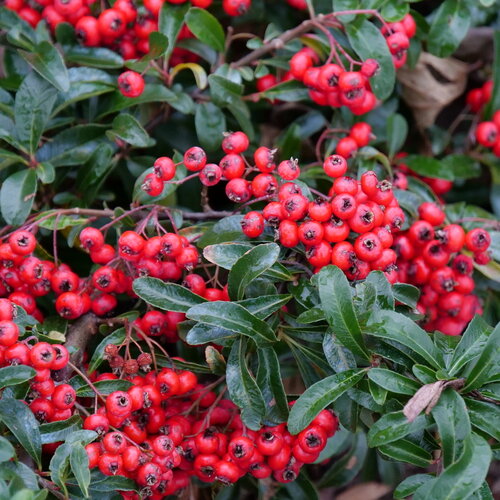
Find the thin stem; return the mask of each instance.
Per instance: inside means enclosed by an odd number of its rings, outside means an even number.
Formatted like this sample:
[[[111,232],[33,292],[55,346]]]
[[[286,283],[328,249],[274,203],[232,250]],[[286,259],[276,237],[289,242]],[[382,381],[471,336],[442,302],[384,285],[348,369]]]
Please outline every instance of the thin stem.
[[[68,366],[84,379],[84,380],[90,387],[94,392],[103,402],[104,403],[106,403],[106,399],[104,397],[100,392],[85,374],[76,366],[70,361],[69,360],[68,365]]]

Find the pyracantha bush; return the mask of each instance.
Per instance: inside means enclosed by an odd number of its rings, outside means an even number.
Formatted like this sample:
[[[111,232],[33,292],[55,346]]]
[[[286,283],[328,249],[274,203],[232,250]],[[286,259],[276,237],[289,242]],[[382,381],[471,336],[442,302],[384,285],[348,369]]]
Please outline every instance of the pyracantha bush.
[[[0,125],[0,497],[17,499],[274,498],[317,498],[324,487],[330,495],[374,481],[393,498],[440,500],[489,499],[499,453],[499,267],[500,35],[492,29],[473,31],[477,26],[498,26],[498,11],[488,2],[444,1],[434,8],[426,3],[390,0],[384,2],[221,0],[158,0],[102,2],[75,0],[7,0],[0,9],[1,52]],[[485,45],[469,42],[485,34]]]

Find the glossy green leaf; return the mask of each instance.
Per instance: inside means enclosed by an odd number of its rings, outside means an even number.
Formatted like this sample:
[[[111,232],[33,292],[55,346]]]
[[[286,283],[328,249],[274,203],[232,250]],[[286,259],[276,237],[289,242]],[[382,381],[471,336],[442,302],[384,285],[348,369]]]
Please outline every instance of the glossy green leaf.
[[[346,391],[352,387],[364,377],[365,370],[348,370],[343,372],[327,377],[312,385],[300,396],[291,409],[288,421],[288,429],[293,434],[297,434],[306,427],[316,416],[319,412],[333,402]]]
[[[465,365],[482,353],[490,335],[492,330],[490,326],[485,321],[481,316],[476,315],[469,324],[463,334],[460,341],[455,350],[452,358],[449,364],[448,370],[451,376],[457,375]]]
[[[68,92],[70,85],[69,76],[62,57],[53,44],[47,41],[42,41],[35,47],[34,51],[29,52],[25,51],[19,51],[22,56],[34,69],[39,74],[56,88],[62,92]]]
[[[339,373],[356,368],[356,361],[352,353],[347,348],[340,344],[334,335],[328,332],[324,335],[323,345],[323,350],[326,360],[335,372]]]
[[[325,266],[315,277],[322,305],[326,318],[338,340],[355,354],[369,360],[369,354],[366,348],[360,326],[355,312],[351,295],[351,288],[344,273],[337,266]]]
[[[247,427],[253,430],[259,430],[266,412],[266,407],[262,393],[255,379],[249,371],[246,362],[245,357],[247,350],[247,340],[241,337],[234,343],[227,361],[226,380],[229,393],[233,402],[240,407],[242,420]]]
[[[133,146],[140,147],[148,147],[154,145],[155,141],[150,136],[140,123],[131,115],[123,112],[115,117],[112,123],[112,128],[107,131],[107,135],[113,140],[118,138],[128,143]]]
[[[160,32],[168,38],[168,46],[164,56],[168,58],[174,49],[176,41],[185,19],[186,14],[189,9],[189,4],[187,3],[179,5],[173,5],[167,2],[163,4],[163,5],[160,11],[158,20]]]
[[[498,372],[500,368],[500,322],[490,335],[480,355],[477,359],[465,373],[466,382],[462,392],[468,392],[472,390],[477,389],[487,380],[491,370],[495,370]]]
[[[348,12],[360,8],[359,0],[333,0],[333,12],[342,12],[346,11]],[[339,16],[339,20],[344,24],[351,22],[356,18],[356,14],[348,14]]]
[[[464,179],[476,177],[481,174],[481,167],[478,162],[469,156],[461,154],[452,154],[445,157],[441,161],[441,167],[443,171],[450,172],[452,173],[454,179]]]
[[[401,115],[396,113],[390,116],[387,121],[387,139],[388,153],[390,157],[393,157],[396,153],[400,151],[404,144],[406,140],[408,133],[408,124],[405,118]]]
[[[9,429],[20,444],[34,460],[40,469],[41,467],[41,438],[39,430],[39,424],[29,407],[22,402],[14,399],[4,397],[0,402],[0,421]]]
[[[420,296],[420,290],[415,286],[404,283],[396,283],[392,286],[394,297],[397,301],[414,309],[416,308],[418,300]]]
[[[210,245],[218,244],[224,242],[231,242],[244,239],[245,238],[241,229],[241,221],[243,217],[242,215],[230,215],[232,216],[225,217],[217,221],[212,228],[206,231],[198,241],[197,243],[199,248],[204,248]]]
[[[269,295],[246,299],[237,302],[244,307],[250,312],[260,319],[265,319],[273,313],[282,308],[292,297],[291,295],[280,294],[276,295]]]
[[[54,483],[59,486],[67,498],[67,493],[66,480],[68,476],[69,460],[72,447],[69,443],[63,443],[57,448],[50,461],[49,467],[51,474],[51,478]]]
[[[15,103],[15,118],[17,139],[22,146],[30,153],[34,153],[38,146],[41,137],[50,117],[57,95],[57,91],[51,84],[36,73],[32,72],[27,75],[16,94]]]
[[[386,99],[392,92],[395,82],[395,74],[394,65],[386,41],[378,28],[364,17],[361,17],[354,22],[346,25],[346,33],[353,48],[362,59],[373,58],[379,62],[380,68],[377,74],[369,80],[374,93],[379,99]]]
[[[68,419],[61,421],[57,421],[49,423],[41,424],[39,428],[41,437],[41,444],[54,443],[60,441],[65,441],[69,435],[80,429],[83,421],[79,415],[74,415]]]
[[[200,345],[208,343],[213,343],[221,345],[226,345],[226,340],[233,339],[238,335],[234,332],[222,327],[218,327],[201,323],[198,323],[188,331],[186,338],[186,342],[191,345]]]
[[[230,79],[218,74],[213,74],[208,77],[210,92],[214,102],[216,105],[221,106],[232,104],[236,101],[240,99],[243,93],[244,87],[240,84],[231,80]]]
[[[273,243],[268,243],[255,246],[238,259],[236,263],[233,265],[228,277],[228,290],[230,297],[234,300],[241,300],[244,296],[246,287],[254,280],[261,275],[275,263],[278,258],[280,251],[279,245]]]
[[[467,409],[470,419],[472,425],[494,438],[496,441],[500,441],[500,406],[491,403],[480,401],[470,398],[465,398]]]
[[[430,29],[428,37],[428,51],[439,57],[446,57],[451,55],[458,47],[460,43],[466,35],[470,26],[471,20],[471,14],[467,0],[445,0],[439,7],[435,13]]]
[[[376,300],[379,306],[384,309],[394,309],[395,302],[394,299],[395,294],[391,285],[382,271],[373,271],[369,273],[366,279],[366,282],[371,284],[375,287],[376,295]]]
[[[35,170],[26,168],[11,175],[3,181],[0,191],[0,207],[2,216],[7,223],[17,226],[22,224],[28,216],[31,210],[35,197],[37,186],[37,178]]]
[[[134,280],[133,287],[134,292],[147,303],[163,310],[186,313],[192,307],[198,304],[206,303],[206,299],[192,292],[188,289],[180,285],[173,283],[167,283],[157,278],[145,277]]]
[[[424,429],[427,425],[427,417],[423,415],[418,416],[414,421],[410,423],[401,410],[393,413],[388,413],[384,415],[372,425],[368,433],[368,443],[370,447],[377,447],[388,444],[403,438],[409,434]]]
[[[12,365],[0,369],[0,388],[2,388],[13,385],[20,384],[34,377],[36,374],[35,370],[32,367],[24,365]]]
[[[224,114],[219,107],[211,102],[205,102],[197,105],[195,113],[195,126],[199,142],[203,147],[209,151],[213,151],[220,147],[223,137],[223,133],[227,130],[226,119]]]
[[[279,360],[273,347],[258,349],[258,370],[256,376],[257,385],[261,390],[266,404],[267,418],[274,421],[282,422],[287,420],[289,410],[288,403],[283,383]]]
[[[121,68],[124,64],[123,58],[116,52],[107,48],[97,47],[87,47],[79,45],[73,45],[65,51],[65,57],[67,61],[79,64],[85,66],[108,69]]]
[[[383,310],[374,312],[370,326],[369,335],[397,342],[407,347],[419,357],[424,359],[430,364],[436,368],[440,368],[442,364],[441,354],[434,345],[428,333],[426,332],[408,317],[402,314],[391,311]]]
[[[91,477],[90,478],[89,459],[86,451],[82,444],[77,443],[72,446],[70,457],[70,466],[81,490],[85,497],[89,497],[89,488]]]
[[[405,479],[398,485],[394,492],[394,498],[398,500],[404,499],[410,496],[419,488],[424,484],[433,479],[433,477],[429,474],[416,474]]]
[[[262,347],[268,344],[276,341],[275,334],[269,325],[252,314],[246,309],[240,305],[233,302],[216,301],[214,302],[208,302],[191,307],[186,314],[188,318],[210,325],[223,328],[252,338],[258,346]]]
[[[433,481],[431,486],[423,495],[418,492],[413,496],[414,500],[433,500],[437,499],[444,500],[462,500],[469,497],[474,491],[480,488],[486,476],[491,458],[491,450],[488,444],[483,438],[478,435],[473,433],[466,439],[463,453],[457,461],[445,469],[441,475]]]
[[[382,368],[373,368],[369,370],[368,375],[369,379],[390,392],[398,394],[413,395],[421,386],[419,383],[405,376],[391,370]]]
[[[117,379],[115,380],[105,380],[99,381],[94,383],[95,388],[103,395],[108,395],[115,391],[127,391],[132,385],[130,381]],[[76,391],[78,397],[94,397],[95,393],[93,389],[89,386],[85,384],[81,387],[79,387]]]
[[[433,457],[428,451],[409,440],[402,439],[391,443],[380,446],[377,448],[382,454],[394,460],[411,464],[422,468],[426,468],[432,465],[433,461]]]
[[[107,345],[111,344],[119,346],[123,343],[126,337],[126,333],[125,328],[118,328],[113,332],[105,337],[97,346],[94,351],[91,359],[89,364],[88,371],[90,373],[95,371],[101,364],[104,360],[104,352]]]
[[[437,425],[440,438],[444,464],[445,468],[453,463],[460,457],[465,441],[470,436],[471,430],[469,417],[465,403],[463,399],[457,392],[449,388],[442,393],[436,406],[432,410],[432,415]]]
[[[294,80],[287,80],[289,81],[282,82],[260,93],[264,97],[271,100],[276,99],[286,102],[293,102],[307,99],[309,96],[308,91],[301,82]]]
[[[192,7],[188,12],[184,19],[191,32],[193,33],[195,37],[210,47],[220,52],[224,51],[225,39],[223,28],[217,19],[205,9]]]

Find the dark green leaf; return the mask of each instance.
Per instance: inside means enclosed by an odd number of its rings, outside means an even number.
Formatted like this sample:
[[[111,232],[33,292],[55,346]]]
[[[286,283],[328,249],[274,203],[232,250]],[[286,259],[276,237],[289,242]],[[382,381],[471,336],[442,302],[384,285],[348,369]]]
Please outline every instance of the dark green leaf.
[[[319,500],[319,494],[314,484],[310,480],[306,478],[304,473],[302,471],[298,478],[291,482],[284,484],[284,488],[287,492],[288,497],[294,499],[303,498],[309,500]]]
[[[393,114],[388,118],[387,125],[387,137],[388,153],[390,157],[393,157],[396,153],[400,151],[404,144],[408,133],[408,124],[406,120],[402,115],[398,114]]]
[[[409,11],[409,3],[401,1],[394,2],[390,1],[392,2],[385,3],[381,10],[381,14],[386,21],[393,22],[400,21]]]
[[[445,57],[449,56],[456,50],[468,31],[471,21],[471,14],[466,0],[445,0],[436,11],[430,29],[428,37],[428,50],[434,55],[441,57]]]
[[[65,55],[67,61],[79,64],[83,66],[88,66],[107,69],[120,68],[123,66],[124,62],[123,58],[116,52],[106,48],[96,47],[86,47],[79,45],[74,45],[66,50]]]
[[[197,243],[199,248],[204,248],[210,245],[213,245],[218,243],[227,242],[244,239],[243,233],[241,229],[241,221],[243,217],[242,215],[232,215],[217,221],[213,227],[204,233]]]
[[[168,46],[165,55],[167,59],[173,50],[179,33],[183,25],[186,14],[189,9],[189,4],[187,3],[180,5],[173,5],[167,2],[163,4],[162,8],[161,8],[158,20],[159,26],[159,31],[167,37],[168,41]]]
[[[29,52],[23,51],[19,51],[23,58],[44,78],[60,91],[67,92],[70,87],[70,83],[68,73],[63,60],[60,54],[54,46],[54,45],[47,41],[43,41],[35,47],[34,51]]]
[[[372,425],[368,433],[368,443],[370,447],[377,447],[388,444],[403,438],[409,434],[424,429],[427,425],[427,417],[423,415],[418,416],[414,421],[410,423],[401,410],[393,413],[388,413],[384,415]]]
[[[471,428],[466,406],[464,400],[455,390],[448,388],[441,395],[437,404],[432,410],[432,415],[437,425],[440,437],[444,466],[447,467],[455,462],[460,456],[466,439],[470,436]]]
[[[397,487],[394,492],[394,498],[398,500],[404,499],[410,496],[419,488],[424,484],[434,478],[429,474],[417,474],[407,478],[400,483]]]
[[[244,89],[243,85],[235,82],[225,77],[218,74],[213,74],[208,77],[208,80],[211,94],[215,104],[222,106],[231,104],[240,99]]]
[[[414,495],[413,500],[431,499],[450,500],[462,500],[467,498],[476,490],[480,488],[486,476],[490,463],[492,454],[488,444],[483,438],[478,435],[473,433],[466,439],[463,453],[459,459],[445,470],[440,476],[433,481],[431,486],[426,492],[425,496],[419,495],[419,491]]]
[[[55,181],[55,169],[53,165],[49,162],[43,162],[36,165],[36,173],[40,181],[44,184],[49,184]]]
[[[230,297],[234,300],[239,300],[243,299],[246,287],[254,280],[262,274],[274,264],[278,258],[280,251],[279,245],[272,243],[258,245],[248,251],[241,257],[237,261],[232,267],[228,277],[228,290]]]
[[[293,296],[281,294],[279,295],[271,295],[256,297],[239,301],[237,302],[258,318],[264,320],[274,312],[282,308]]]
[[[195,126],[197,133],[198,139],[202,147],[210,151],[213,151],[220,147],[223,137],[223,133],[227,130],[226,119],[224,114],[219,107],[218,107],[211,102],[197,104],[195,115]]]
[[[427,366],[423,365],[416,364],[412,366],[412,371],[416,378],[418,378],[422,383],[427,384],[433,383],[437,380],[436,376],[436,372]]]
[[[293,102],[307,99],[309,96],[308,91],[301,82],[294,80],[289,80],[284,82],[280,83],[261,93],[262,97],[269,99],[278,99],[285,102]]]
[[[157,59],[165,55],[169,46],[169,42],[167,36],[159,32],[154,31],[149,34],[149,51],[145,54],[141,60],[141,62],[151,61],[152,60]]]
[[[148,147],[154,145],[155,141],[151,138],[147,132],[137,120],[131,115],[123,112],[115,117],[112,123],[112,129],[107,131],[107,135],[113,140],[118,138],[136,147]]]
[[[454,180],[454,176],[452,171],[446,171],[442,168],[440,160],[430,157],[418,155],[408,155],[405,159],[405,164],[413,171],[425,177],[437,178],[449,180]]]
[[[42,444],[53,443],[60,441],[65,441],[68,436],[81,428],[82,420],[79,415],[75,415],[66,420],[53,422],[40,425],[41,442]]]
[[[369,354],[366,348],[358,320],[355,312],[351,295],[351,288],[344,273],[337,266],[326,266],[315,277],[323,309],[327,320],[338,339],[341,343],[355,354],[357,354],[366,359],[369,359]]]
[[[396,372],[382,368],[373,368],[369,370],[368,375],[369,379],[390,392],[398,394],[413,395],[421,387],[420,384],[411,379]]]
[[[402,439],[391,443],[383,445],[378,448],[381,453],[395,460],[411,464],[423,468],[429,467],[433,462],[433,457],[429,452],[409,440]]]
[[[213,343],[221,345],[225,345],[227,339],[233,339],[236,337],[236,333],[221,327],[215,327],[210,325],[206,325],[202,323],[198,323],[188,331],[186,338],[186,342],[191,345],[200,345],[208,343]]]
[[[478,162],[469,156],[458,154],[454,154],[444,157],[441,161],[441,167],[443,171],[450,172],[452,173],[454,179],[465,179],[479,176],[481,172],[481,168]]]
[[[500,419],[500,407],[494,404],[480,401],[470,398],[465,398],[468,412],[470,419],[472,425],[491,436],[497,441],[500,441],[500,429],[499,425]]]
[[[463,392],[468,392],[472,390],[477,389],[487,380],[491,370],[494,369],[498,372],[500,365],[500,323],[498,323],[493,331],[490,335],[480,355],[473,365],[472,364],[465,374],[466,382]]]
[[[107,345],[111,344],[119,346],[123,343],[126,337],[126,333],[125,328],[119,328],[109,335],[106,336],[98,345],[95,349],[88,367],[88,372],[90,373],[95,371],[100,365],[104,360],[104,352]]]
[[[251,374],[248,369],[245,358],[248,340],[240,336],[233,345],[227,362],[226,379],[228,390],[232,401],[240,407],[242,420],[246,426],[253,430],[259,430],[266,412],[266,407],[262,393],[255,379]]]
[[[24,365],[12,365],[0,369],[0,389],[5,387],[22,383],[33,378],[36,374],[35,370],[31,367]]]
[[[29,407],[22,402],[14,399],[4,397],[0,402],[0,421],[10,430],[17,440],[26,451],[35,461],[39,468],[41,468],[41,438],[39,430],[39,424]]]
[[[188,289],[180,285],[173,283],[166,283],[159,279],[148,277],[144,277],[135,280],[133,284],[133,290],[142,299],[149,304],[164,310],[186,313],[192,307],[198,304],[206,303],[206,299],[192,292]]]
[[[376,299],[379,306],[384,309],[394,309],[394,293],[391,285],[384,274],[380,271],[371,271],[366,279],[366,282],[371,283],[375,287],[376,293]]]
[[[99,381],[94,384],[95,388],[103,395],[108,395],[115,391],[125,391],[129,389],[132,385],[132,383],[126,380],[105,380]],[[87,385],[82,385],[84,386],[78,388],[76,391],[78,397],[94,397],[95,393],[91,387]]]
[[[494,111],[500,109],[500,30],[496,29],[493,35],[494,37],[494,59],[492,72],[493,74],[493,88],[492,95],[490,101],[487,105],[485,115],[486,119],[491,118]]]
[[[440,368],[442,363],[440,353],[434,345],[428,334],[414,322],[409,318],[402,314],[391,311],[380,310],[374,313],[372,318],[371,329],[368,333],[373,336],[397,342],[409,348],[420,357],[424,359],[436,368]]]
[[[357,21],[346,26],[346,33],[353,48],[362,59],[373,58],[379,62],[380,70],[370,81],[374,94],[380,99],[386,99],[392,92],[395,82],[395,74],[394,65],[386,41],[378,28],[364,17],[360,17]]]
[[[356,368],[356,361],[352,353],[348,349],[338,342],[334,335],[327,332],[323,341],[323,349],[326,360],[335,372],[339,373]]]
[[[192,33],[201,41],[210,47],[220,52],[224,51],[225,39],[223,28],[217,19],[205,9],[192,7],[187,14],[184,20]]]
[[[394,297],[397,301],[414,309],[416,308],[417,304],[420,294],[420,290],[415,286],[404,283],[397,283],[392,286]]]
[[[57,96],[57,90],[49,83],[37,74],[33,72],[28,74],[22,83],[16,95],[15,102],[15,116],[17,139],[21,145],[25,147],[29,153],[34,153],[38,146],[39,141],[48,122]]]
[[[269,325],[252,314],[246,309],[240,305],[233,302],[214,301],[196,305],[190,308],[186,314],[188,318],[204,323],[229,330],[240,334],[248,336],[254,340],[259,347],[265,346],[271,342],[276,342],[275,334]]]
[[[3,181],[0,192],[0,206],[2,215],[7,223],[18,226],[24,222],[30,213],[34,201],[37,185],[37,177],[34,169],[23,169],[11,175]]]
[[[333,12],[339,12],[350,11],[360,8],[359,0],[333,0]],[[354,14],[339,15],[339,19],[342,23],[346,24],[353,21],[357,16]]]
[[[70,457],[70,463],[71,469],[76,479],[81,490],[85,497],[89,496],[88,489],[91,481],[89,466],[89,459],[86,451],[82,444],[77,443],[72,446]]]
[[[307,324],[318,322],[326,320],[325,315],[322,308],[318,307],[314,307],[305,311],[299,315],[296,319],[298,323],[302,323]]]
[[[71,452],[72,447],[69,443],[64,443],[57,448],[55,452],[50,461],[49,468],[51,473],[51,477],[52,481],[60,487],[64,491],[62,492],[67,492],[66,486],[66,482],[68,471],[69,463],[69,459]]]
[[[293,434],[297,434],[306,427],[316,416],[319,412],[333,402],[346,391],[355,385],[365,375],[365,370],[349,370],[325,378],[310,386],[299,398],[292,407],[288,421],[288,430]]]

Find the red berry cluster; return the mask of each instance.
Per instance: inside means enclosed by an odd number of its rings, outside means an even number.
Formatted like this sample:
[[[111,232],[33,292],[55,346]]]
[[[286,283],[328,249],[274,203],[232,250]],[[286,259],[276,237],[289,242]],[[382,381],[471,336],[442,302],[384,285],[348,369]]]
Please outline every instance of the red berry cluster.
[[[470,90],[467,94],[466,99],[466,103],[470,108],[472,112],[477,113],[481,111],[484,107],[491,99],[492,96],[494,83],[493,80],[487,80],[482,87]]]
[[[477,142],[483,146],[492,150],[496,157],[500,157],[500,110],[497,110],[494,114],[492,120],[479,123],[476,129],[476,136]]]
[[[141,489],[141,495],[161,499],[187,486],[192,476],[208,483],[219,481],[225,484],[233,483],[248,473],[259,479],[271,477],[282,483],[294,481],[303,465],[317,460],[329,437],[333,436],[338,426],[337,418],[328,410],[321,411],[308,427],[296,436],[291,435],[284,424],[264,427],[257,432],[244,427],[237,407],[229,400],[223,399],[208,387],[199,384],[193,372],[163,368],[159,372],[151,371],[145,375],[126,376],[134,385],[127,391],[116,391],[107,396],[104,405],[85,419],[83,428],[98,432],[100,440],[86,446],[91,468],[96,467],[105,475],[122,475],[134,479]],[[123,493],[124,498],[140,498],[137,494]],[[116,354],[118,348],[109,344],[109,353]],[[115,375],[103,374],[98,379],[112,379]]]
[[[19,340],[20,333],[18,325],[14,321],[16,314],[16,304],[5,298],[0,298],[0,367],[23,365],[29,366],[35,369],[36,374],[32,382],[29,394],[30,408],[40,422],[50,422],[65,420],[71,416],[76,397],[76,392],[69,384],[56,385],[52,376],[54,371],[61,370],[67,366],[69,359],[69,353],[63,345],[38,341],[30,344],[32,337],[22,341]]]
[[[481,312],[479,300],[473,293],[475,285],[472,275],[474,261],[479,264],[485,264],[489,261],[488,250],[491,240],[489,233],[480,227],[467,232],[458,224],[445,224],[445,214],[437,204],[425,201],[418,209],[419,219],[412,224],[408,230],[394,238],[394,250],[398,256],[397,265],[398,282],[413,284],[421,289],[421,295],[418,305],[419,311],[425,315],[425,328],[430,331],[437,330],[449,335],[459,335],[475,314]],[[463,253],[463,249],[473,253],[474,259]]]
[[[411,14],[406,14],[402,20],[398,22],[389,23],[382,28],[382,34],[386,37],[386,41],[393,60],[394,66],[398,68],[402,67],[406,62],[407,58],[407,54],[410,44],[410,39],[415,36],[417,28],[415,21]]]

